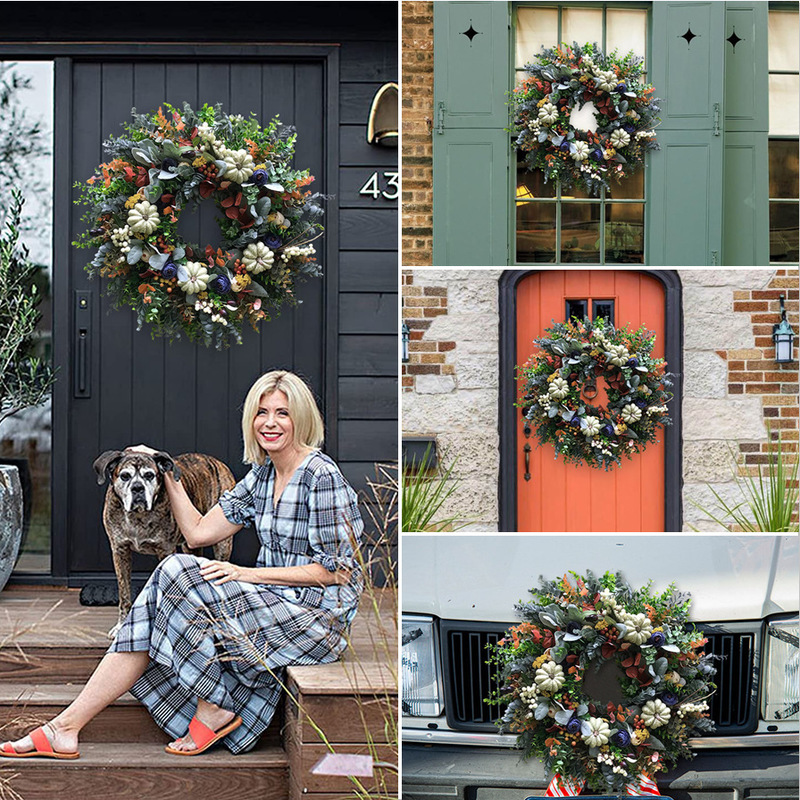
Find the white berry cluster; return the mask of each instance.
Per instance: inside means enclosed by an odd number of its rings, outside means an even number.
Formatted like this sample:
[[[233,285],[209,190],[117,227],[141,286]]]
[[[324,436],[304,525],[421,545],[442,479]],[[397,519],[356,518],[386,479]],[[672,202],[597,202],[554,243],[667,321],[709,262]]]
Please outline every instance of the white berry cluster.
[[[607,752],[602,752],[597,755],[596,759],[599,764],[605,764],[611,767],[613,773],[623,776],[628,776],[628,774],[624,767],[616,763],[613,753]]]
[[[530,685],[520,690],[519,698],[523,705],[527,706],[530,709],[527,715],[527,718],[532,718],[534,709],[538,706],[538,689],[536,685]]]
[[[665,405],[660,406],[655,406],[648,408],[646,413],[649,415],[664,413],[666,413],[668,409]]]
[[[309,244],[310,245],[302,246],[290,245],[284,249],[281,255],[281,259],[286,262],[293,258],[299,258],[311,256],[316,252],[313,245]]]
[[[219,312],[214,312],[216,313],[211,314],[211,322],[215,322],[220,324],[225,327],[227,327],[228,323],[227,319],[223,314]]]
[[[681,719],[688,714],[692,714],[696,713],[699,714],[708,710],[710,705],[705,701],[701,701],[697,703],[684,703],[676,710],[677,716]]]
[[[194,309],[199,312],[206,313],[210,315],[215,313],[214,306],[207,300],[197,300],[194,305]]]
[[[126,253],[130,251],[130,226],[126,224],[122,227],[113,229],[111,233],[111,239],[113,243],[121,253]]]
[[[592,440],[591,442],[591,446],[598,450],[601,453],[611,458],[615,458],[616,456],[614,452],[603,445],[600,441]]]

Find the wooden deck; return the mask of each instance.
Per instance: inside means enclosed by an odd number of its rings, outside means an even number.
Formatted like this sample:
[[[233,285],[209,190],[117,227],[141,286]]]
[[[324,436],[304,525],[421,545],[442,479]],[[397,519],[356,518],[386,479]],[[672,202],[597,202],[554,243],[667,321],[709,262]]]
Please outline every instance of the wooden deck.
[[[376,760],[397,763],[397,695],[396,682],[397,635],[395,597],[389,591],[381,591],[364,598],[352,628],[350,646],[343,659],[333,664],[287,669],[285,706],[253,752],[234,757],[222,747],[195,759],[178,759],[162,752],[168,739],[134,698],[127,693],[83,729],[80,759],[68,763],[34,759],[11,762],[0,759],[0,779],[15,772],[11,786],[26,800],[116,795],[117,800],[189,796],[191,786],[220,798],[275,800],[326,800],[353,795],[348,777],[313,775],[309,770],[327,750],[317,730],[322,731],[336,753],[371,754]],[[75,697],[108,646],[107,632],[116,621],[116,607],[81,607],[78,589],[8,587],[0,596],[0,739],[14,738],[55,714]],[[382,797],[396,795],[396,772],[376,769],[374,778],[364,782]]]

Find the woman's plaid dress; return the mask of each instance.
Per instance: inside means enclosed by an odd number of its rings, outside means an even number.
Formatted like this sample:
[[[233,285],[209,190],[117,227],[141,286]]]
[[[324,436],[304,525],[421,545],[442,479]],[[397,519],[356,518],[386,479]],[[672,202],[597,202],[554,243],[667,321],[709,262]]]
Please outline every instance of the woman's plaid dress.
[[[225,518],[237,525],[253,524],[261,542],[257,567],[287,567],[318,562],[331,571],[341,567],[352,571],[351,583],[341,586],[282,587],[231,581],[218,586],[202,578],[198,568],[206,559],[179,553],[161,561],[142,590],[108,651],[149,651],[151,663],[130,692],[146,706],[157,723],[172,737],[185,736],[199,697],[241,715],[243,724],[222,740],[234,754],[252,748],[269,723],[282,693],[275,677],[282,679],[284,666],[334,662],[346,646],[345,633],[355,613],[361,586],[361,574],[352,551],[363,529],[356,496],[331,458],[315,450],[300,464],[273,510],[274,469],[271,464],[253,467],[244,479],[219,499]]]

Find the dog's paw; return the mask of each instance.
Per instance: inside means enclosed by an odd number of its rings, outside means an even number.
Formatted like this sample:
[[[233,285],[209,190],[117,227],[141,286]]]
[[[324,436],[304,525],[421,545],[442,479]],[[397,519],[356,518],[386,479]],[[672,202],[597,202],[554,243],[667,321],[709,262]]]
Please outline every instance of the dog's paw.
[[[110,640],[113,640],[116,636],[118,632],[121,627],[121,623],[119,622],[109,630],[107,635]]]

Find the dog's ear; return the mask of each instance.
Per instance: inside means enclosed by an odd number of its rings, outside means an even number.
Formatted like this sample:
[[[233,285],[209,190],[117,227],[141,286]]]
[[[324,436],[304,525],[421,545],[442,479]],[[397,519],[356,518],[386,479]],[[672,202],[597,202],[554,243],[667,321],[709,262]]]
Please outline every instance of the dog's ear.
[[[94,462],[93,467],[96,473],[98,486],[111,479],[113,470],[124,455],[123,451],[113,450],[109,450],[101,454]]]
[[[171,455],[163,451],[158,451],[153,457],[154,460],[160,472],[163,474],[167,472],[172,472],[173,480],[180,481],[181,473],[179,466],[174,461]]]

